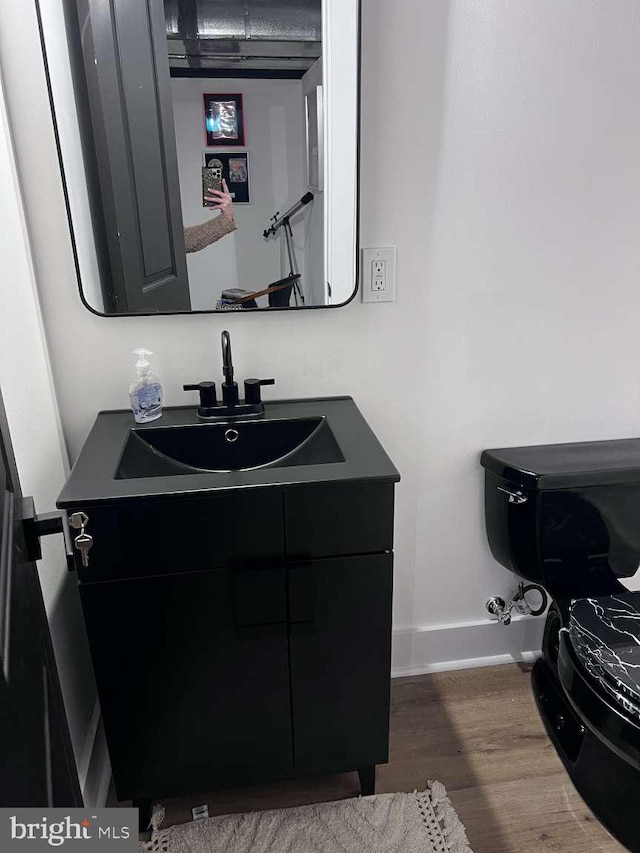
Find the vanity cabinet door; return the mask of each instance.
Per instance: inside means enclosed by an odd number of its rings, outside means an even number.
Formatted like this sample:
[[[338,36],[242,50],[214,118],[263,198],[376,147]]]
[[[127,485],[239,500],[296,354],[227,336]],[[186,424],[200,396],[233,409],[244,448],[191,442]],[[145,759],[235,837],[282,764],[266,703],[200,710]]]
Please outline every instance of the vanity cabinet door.
[[[391,654],[392,578],[393,554],[382,554],[321,560],[289,567],[288,578],[290,617],[290,648],[295,772],[334,772],[386,762],[388,757],[389,698]]]
[[[104,289],[105,313],[120,313],[191,310],[186,264],[167,49],[165,17],[162,0],[71,0],[67,3],[70,24],[68,33],[83,143],[83,148],[98,255]]]
[[[265,778],[289,775],[292,769],[292,747],[286,607],[286,584],[284,568],[255,568],[243,570],[226,569],[79,585],[118,799],[142,799],[205,791],[220,785],[246,784]]]

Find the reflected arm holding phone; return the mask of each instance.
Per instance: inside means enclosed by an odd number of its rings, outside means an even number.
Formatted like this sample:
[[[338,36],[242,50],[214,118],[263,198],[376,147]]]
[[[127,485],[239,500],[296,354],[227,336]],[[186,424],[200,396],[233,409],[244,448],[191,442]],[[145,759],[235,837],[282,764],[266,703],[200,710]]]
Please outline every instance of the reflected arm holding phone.
[[[222,190],[209,190],[204,200],[212,203],[211,210],[220,210],[220,215],[197,225],[184,227],[185,253],[191,253],[200,251],[230,233],[236,230],[237,226],[234,218],[233,201],[225,180],[222,179]]]

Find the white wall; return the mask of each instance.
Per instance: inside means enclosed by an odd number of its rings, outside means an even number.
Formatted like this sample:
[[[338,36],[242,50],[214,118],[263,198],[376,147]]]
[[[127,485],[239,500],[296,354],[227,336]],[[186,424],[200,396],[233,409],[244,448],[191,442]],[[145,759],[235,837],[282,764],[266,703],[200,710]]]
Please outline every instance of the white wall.
[[[259,291],[289,272],[281,266],[280,238],[265,241],[262,235],[276,211],[284,212],[304,194],[304,118],[301,106],[301,80],[253,80],[193,78],[172,78],[171,83],[184,225],[194,225],[211,218],[212,213],[202,207],[201,172],[203,150],[210,154],[249,151],[251,204],[234,206],[238,231],[204,250],[186,255],[193,309],[204,310],[213,308],[223,289],[230,287],[242,287],[249,290]],[[206,92],[243,94],[246,146],[205,148],[202,94]],[[300,270],[304,275],[306,214],[292,221]],[[268,301],[264,296],[257,304],[267,307]]]
[[[37,512],[51,512],[68,472],[68,460],[64,445],[35,283],[34,274],[4,95],[2,65],[0,65],[0,253],[2,264],[0,287],[0,383],[23,494],[33,496]],[[81,785],[85,785],[96,731],[92,724],[96,702],[96,691],[84,633],[75,579],[67,570],[62,536],[45,538],[42,543],[43,558],[38,564],[39,576],[50,626]],[[4,63],[5,55],[0,51]]]
[[[65,232],[60,190],[54,180],[43,198],[36,175],[25,177],[29,218],[39,254],[49,259],[39,278],[64,428],[72,455],[76,455],[99,408],[126,406],[131,348],[143,344],[156,351],[169,405],[184,402],[181,383],[216,375],[219,363],[219,332],[230,327],[238,375],[276,376],[279,385],[265,397],[352,393],[404,477],[397,490],[395,616],[398,668],[422,666],[424,627],[472,624],[460,633],[469,645],[451,652],[457,658],[475,658],[498,646],[478,641],[478,633],[523,647],[526,634],[498,634],[484,620],[484,601],[490,594],[511,591],[515,581],[492,560],[485,541],[479,454],[482,447],[632,436],[640,431],[640,382],[637,329],[640,319],[640,111],[637,107],[637,81],[640,77],[640,6],[633,0],[539,0],[427,3],[422,0],[365,0],[363,14],[362,244],[398,246],[398,302],[385,305],[351,304],[342,310],[260,315],[102,319],[87,313],[78,299]],[[31,124],[21,136],[20,162],[54,171],[49,129],[43,119],[34,145]],[[24,87],[29,81],[29,67],[22,69]]]

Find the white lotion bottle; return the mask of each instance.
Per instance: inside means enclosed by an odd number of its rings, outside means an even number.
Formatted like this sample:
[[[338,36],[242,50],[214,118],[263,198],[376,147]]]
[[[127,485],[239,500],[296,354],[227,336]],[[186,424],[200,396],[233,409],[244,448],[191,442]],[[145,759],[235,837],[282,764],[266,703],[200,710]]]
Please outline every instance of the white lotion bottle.
[[[147,357],[154,353],[143,348],[135,349],[134,353],[138,358],[136,365],[136,376],[129,389],[129,401],[136,423],[146,423],[156,420],[162,416],[163,393],[160,379],[151,372],[151,367]]]

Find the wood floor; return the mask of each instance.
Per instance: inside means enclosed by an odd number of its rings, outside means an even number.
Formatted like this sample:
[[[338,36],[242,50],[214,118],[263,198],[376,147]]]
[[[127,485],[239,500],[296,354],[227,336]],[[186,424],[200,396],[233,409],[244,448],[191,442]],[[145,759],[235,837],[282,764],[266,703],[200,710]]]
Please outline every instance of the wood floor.
[[[390,763],[378,768],[377,793],[422,789],[429,778],[443,782],[466,828],[473,853],[618,853],[625,849],[611,838],[590,813],[571,784],[544,731],[532,697],[528,670],[512,665],[399,679],[392,682]],[[190,820],[192,806],[208,803],[210,815],[299,805],[354,796],[359,792],[356,773],[294,781],[165,801],[165,826]]]

